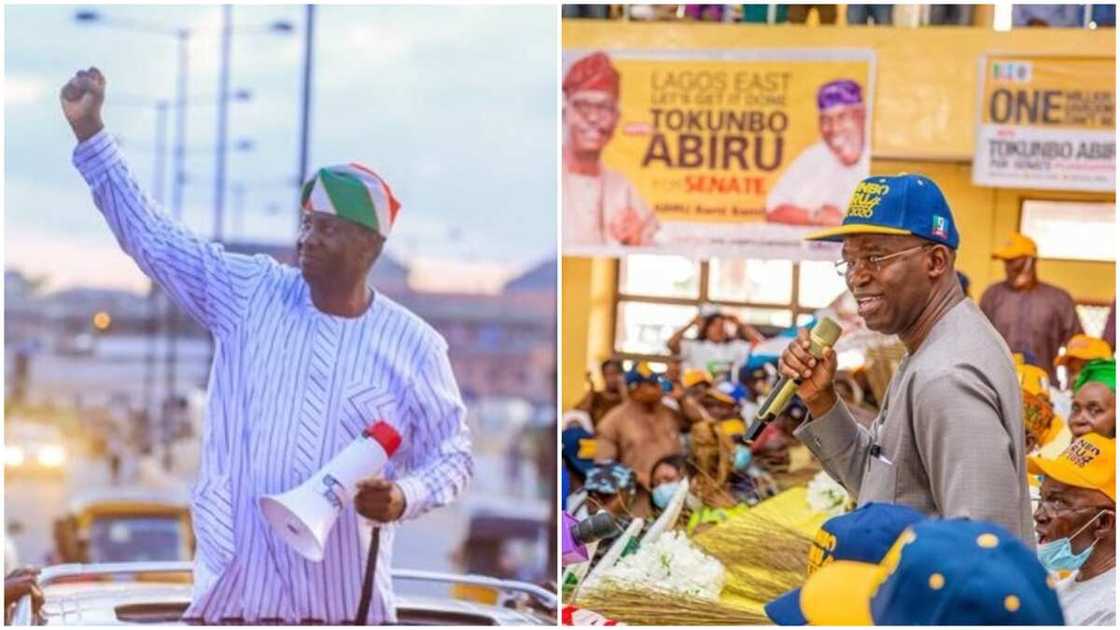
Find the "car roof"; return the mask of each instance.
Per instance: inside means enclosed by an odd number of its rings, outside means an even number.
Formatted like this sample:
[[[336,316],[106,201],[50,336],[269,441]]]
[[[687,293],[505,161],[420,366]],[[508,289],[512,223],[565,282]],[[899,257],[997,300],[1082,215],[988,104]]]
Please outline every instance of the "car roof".
[[[69,505],[70,513],[77,514],[87,511],[113,511],[123,509],[133,509],[145,506],[161,511],[175,511],[188,509],[186,492],[182,490],[178,491],[172,488],[163,488],[157,489],[139,486],[100,488],[89,490],[73,498]]]
[[[89,625],[108,626],[158,623],[162,625],[187,625],[176,618],[190,601],[192,586],[188,583],[129,581],[114,581],[61,582],[44,588],[46,602],[42,612],[47,625]],[[397,593],[396,597],[398,616],[401,622],[442,625],[554,625],[546,620],[521,611],[445,597],[422,596]]]
[[[183,561],[164,562],[130,562],[57,565],[43,568],[40,573],[39,582],[45,596],[42,614],[47,625],[86,625],[179,624],[181,615],[191,599],[193,564]],[[517,606],[483,604],[449,597],[413,595],[406,590],[396,593],[398,620],[402,625],[556,625],[555,612],[558,602],[554,592],[536,585],[478,575],[464,575],[409,569],[392,569],[392,582],[418,582],[430,584],[467,584],[494,589],[513,598],[506,601]],[[19,601],[12,619],[13,624],[26,625],[32,621],[29,596]]]

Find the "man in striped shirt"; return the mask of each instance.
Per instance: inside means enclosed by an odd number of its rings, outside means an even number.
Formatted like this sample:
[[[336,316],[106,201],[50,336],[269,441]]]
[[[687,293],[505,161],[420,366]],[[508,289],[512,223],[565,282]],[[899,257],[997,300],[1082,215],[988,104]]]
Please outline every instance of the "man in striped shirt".
[[[298,242],[299,268],[282,265],[269,257],[233,255],[177,225],[144,195],[100,120],[106,80],[95,68],[78,72],[61,90],[62,109],[79,142],[72,158],[123,250],[215,337],[199,479],[192,493],[192,513],[197,542],[192,603],[183,617],[208,623],[347,623],[356,620],[374,525],[381,529],[372,598],[363,624],[396,621],[390,573],[393,535],[398,521],[415,518],[458,497],[474,473],[464,406],[449,364],[445,339],[423,321],[365,283],[400,207],[386,184],[375,173],[355,164],[321,169],[303,189],[303,219]],[[328,535],[323,562],[306,561],[272,532],[257,505],[260,496],[281,493],[302,483],[378,418],[390,422],[402,436],[402,446],[377,479],[367,479]]]

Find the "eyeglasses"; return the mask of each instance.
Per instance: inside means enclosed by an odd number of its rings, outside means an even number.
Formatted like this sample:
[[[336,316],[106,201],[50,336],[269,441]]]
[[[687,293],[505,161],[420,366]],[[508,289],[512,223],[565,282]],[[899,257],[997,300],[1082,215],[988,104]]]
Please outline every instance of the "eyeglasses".
[[[847,277],[848,274],[854,272],[857,268],[862,267],[877,273],[883,268],[885,262],[895,258],[927,248],[932,246],[932,244],[923,244],[911,248],[885,255],[875,255],[850,259],[842,259],[835,262],[834,265],[837,274],[842,277]]]
[[[582,118],[590,118],[594,115],[604,119],[615,115],[619,112],[614,102],[605,102],[599,103],[573,99],[570,103],[573,108]]]
[[[1078,506],[1072,506],[1063,499],[1059,498],[1043,500],[1039,501],[1039,509],[1053,515],[1057,515],[1063,513],[1075,513],[1090,509],[1112,511],[1113,506],[1092,505]]]

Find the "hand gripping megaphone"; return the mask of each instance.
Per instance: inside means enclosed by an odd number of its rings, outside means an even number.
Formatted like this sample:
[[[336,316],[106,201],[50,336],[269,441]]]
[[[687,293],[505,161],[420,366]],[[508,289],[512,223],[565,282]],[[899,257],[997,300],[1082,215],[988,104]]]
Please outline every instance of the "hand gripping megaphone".
[[[278,495],[261,496],[259,501],[264,517],[278,536],[306,559],[317,562],[322,561],[327,538],[344,506],[353,499],[357,481],[379,473],[387,461],[400,446],[401,438],[395,429],[384,421],[377,421],[310,478],[294,489]]]

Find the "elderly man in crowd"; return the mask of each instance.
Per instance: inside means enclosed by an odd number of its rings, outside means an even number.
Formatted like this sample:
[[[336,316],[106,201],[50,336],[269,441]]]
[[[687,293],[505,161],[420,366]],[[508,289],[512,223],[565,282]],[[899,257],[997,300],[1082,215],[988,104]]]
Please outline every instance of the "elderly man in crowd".
[[[1034,357],[1038,364],[1047,370],[1052,381],[1057,382],[1054,361],[1062,347],[1076,334],[1082,333],[1082,328],[1072,297],[1064,289],[1039,281],[1037,266],[1037,246],[1033,240],[1016,232],[1005,245],[993,252],[992,257],[1003,261],[1007,279],[988,288],[981,297],[980,308],[1004,338],[1012,351]]]
[[[843,241],[838,269],[858,303],[858,312],[870,330],[899,337],[908,351],[889,384],[879,415],[868,430],[857,423],[835,390],[836,356],[830,347],[819,360],[810,354],[808,332],[803,329],[781,356],[781,373],[800,382],[798,392],[811,415],[794,434],[822,461],[826,470],[863,504],[874,501],[907,505],[930,515],[992,521],[1003,526],[1033,548],[1020,389],[1008,346],[974,304],[964,296],[954,268],[960,237],[944,195],[933,181],[920,175],[866,178],[854,192],[843,226],[810,235],[809,239]]]
[[[1055,585],[1068,625],[1116,625],[1116,583],[1115,560],[1116,533],[1115,440],[1092,432],[1075,441],[1056,459],[1032,457],[1028,461],[1031,472],[1043,475],[1041,501],[1034,515],[1039,542],[1038,557],[1050,572],[1072,572]]]

